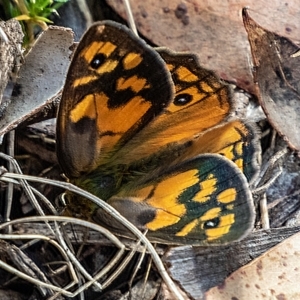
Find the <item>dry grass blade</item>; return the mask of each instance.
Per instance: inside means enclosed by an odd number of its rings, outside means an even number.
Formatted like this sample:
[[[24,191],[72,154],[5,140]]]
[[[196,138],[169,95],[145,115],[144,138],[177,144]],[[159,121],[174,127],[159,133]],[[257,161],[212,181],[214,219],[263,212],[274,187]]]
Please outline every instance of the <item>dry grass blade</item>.
[[[10,269],[8,265],[2,263],[0,266],[31,282],[48,288],[60,294],[72,297],[80,293],[92,285],[96,285],[98,289],[106,286],[118,275],[114,274],[109,277],[100,285],[96,282],[105,274],[110,271],[113,266],[123,257],[124,245],[119,242],[117,238],[104,228],[89,222],[77,219],[58,216],[45,216],[45,214],[38,205],[38,201],[34,201],[41,216],[28,218],[24,218],[7,222],[0,226],[0,230],[13,226],[23,224],[27,222],[44,222],[47,226],[49,231],[47,236],[27,235],[22,235],[18,234],[18,238],[33,240],[37,241],[44,240],[51,241],[53,245],[59,245],[59,249],[62,249],[65,259],[64,265],[72,264],[75,271],[69,272],[76,274],[68,285],[64,288],[53,285],[31,278],[26,274],[14,269]],[[90,274],[85,270],[72,252],[67,242],[68,239],[64,236],[64,230],[62,230],[66,225],[62,224],[66,222],[73,225],[80,225],[99,232],[113,242],[120,250],[117,254],[106,267],[96,274]],[[114,209],[105,202],[91,194],[90,194],[71,184],[48,179],[12,173],[4,173],[1,177],[2,182],[12,182],[23,185],[29,191],[28,195],[38,194],[33,188],[28,185],[27,181],[31,181],[50,184],[75,193],[79,195],[87,198],[95,203],[121,222],[125,226],[135,235],[137,240],[144,244],[147,250],[151,255],[154,262],[161,276],[170,290],[177,299],[182,299],[175,285],[168,275],[160,258],[154,247],[142,233],[126,219],[122,216]],[[76,277],[84,278],[84,283],[80,283],[80,287],[71,292],[67,290],[77,284]],[[0,238],[7,239],[16,238],[16,235],[2,235]],[[49,239],[48,235],[54,235],[54,240]],[[49,210],[57,213],[53,207]],[[114,272],[120,272],[119,270]]]

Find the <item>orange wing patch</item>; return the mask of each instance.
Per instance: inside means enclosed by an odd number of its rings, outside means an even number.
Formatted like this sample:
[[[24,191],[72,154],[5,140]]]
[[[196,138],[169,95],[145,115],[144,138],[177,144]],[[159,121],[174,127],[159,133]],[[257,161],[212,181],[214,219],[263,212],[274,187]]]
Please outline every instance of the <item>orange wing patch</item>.
[[[138,76],[134,75],[133,77],[127,78],[120,77],[117,81],[117,85],[116,87],[118,91],[124,90],[126,89],[130,89],[134,92],[137,93],[144,89],[148,88],[147,89],[151,87],[145,78],[139,78]]]
[[[91,45],[87,45],[82,51],[79,55],[80,56],[84,58],[89,64],[97,54],[103,54],[107,57],[108,57],[114,52],[117,47],[118,46],[114,44],[108,41],[109,42],[99,41],[93,41]]]
[[[176,75],[177,75],[179,80],[181,81],[188,82],[195,82],[199,79],[197,75],[190,71],[187,67],[181,66],[179,66],[176,71]],[[169,69],[172,73],[175,68],[175,66],[170,64],[168,64]]]
[[[88,95],[73,108],[70,113],[70,121],[75,124],[84,118],[88,118],[95,121],[97,125],[97,131],[99,136],[97,146],[98,144],[98,149],[110,147],[110,148],[119,141],[123,134],[133,126],[140,118],[141,114],[144,114],[149,108],[151,104],[139,96],[134,97],[125,105],[111,110],[108,106],[109,98],[103,93],[100,94]],[[131,115],[125,123],[122,116]]]
[[[200,190],[195,196],[193,199],[194,201],[202,203],[209,201],[211,194],[213,194],[216,190],[217,180],[214,176],[213,174],[210,174],[206,180],[199,183],[200,185]]]
[[[229,188],[218,194],[217,199],[220,203],[224,203],[225,204],[230,203],[234,201],[235,201],[237,193],[235,189],[233,188]]]
[[[123,66],[125,70],[127,70],[132,69],[136,67],[141,63],[143,59],[141,55],[137,53],[131,52],[132,53],[128,53],[124,58],[122,62],[123,62]]]

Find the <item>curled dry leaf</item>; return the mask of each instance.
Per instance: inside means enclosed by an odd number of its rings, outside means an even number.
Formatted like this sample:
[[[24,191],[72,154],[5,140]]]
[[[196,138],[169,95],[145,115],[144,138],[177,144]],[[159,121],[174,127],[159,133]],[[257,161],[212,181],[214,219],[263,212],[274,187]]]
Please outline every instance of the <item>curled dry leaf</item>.
[[[25,58],[25,62],[21,67],[15,84],[12,98],[10,103],[5,112],[4,116],[0,120],[0,136],[13,129],[19,124],[36,113],[47,104],[51,102],[63,87],[67,70],[70,62],[69,57],[71,52],[70,48],[73,44],[73,34],[71,30],[64,28],[50,26],[47,31],[43,32],[39,37],[31,50]]]
[[[300,275],[300,233],[297,233],[276,246],[253,261],[249,264],[235,272],[226,279],[223,284],[213,288],[208,291],[205,298],[207,300],[237,299],[241,300],[252,299],[300,299],[299,281]]]
[[[278,35],[265,29],[256,23],[248,14],[247,9],[243,9],[243,17],[244,25],[248,34],[248,38],[250,43],[254,67],[253,71],[254,79],[256,83],[257,93],[260,103],[264,110],[269,121],[277,131],[288,143],[290,147],[296,150],[300,150],[300,134],[299,136],[300,122],[300,56],[298,55],[300,48],[287,38]]]

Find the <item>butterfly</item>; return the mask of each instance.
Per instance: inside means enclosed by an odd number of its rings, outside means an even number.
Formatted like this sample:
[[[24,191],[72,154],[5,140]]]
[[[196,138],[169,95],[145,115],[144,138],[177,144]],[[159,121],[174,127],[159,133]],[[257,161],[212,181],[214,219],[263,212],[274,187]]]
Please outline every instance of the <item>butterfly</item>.
[[[176,53],[164,48],[153,49],[123,25],[110,21],[104,21],[93,24],[81,39],[71,61],[57,117],[57,155],[62,169],[71,182],[106,201],[142,231],[147,231],[147,236],[150,240],[166,244],[187,244],[200,245],[223,244],[239,240],[252,230],[254,221],[254,209],[249,182],[258,169],[259,148],[257,131],[254,125],[230,118],[235,107],[229,86],[221,82],[213,73],[201,67],[195,55],[184,53]],[[109,228],[114,232],[130,237],[130,233],[100,208],[85,199],[67,194],[68,210],[74,215],[90,219]]]

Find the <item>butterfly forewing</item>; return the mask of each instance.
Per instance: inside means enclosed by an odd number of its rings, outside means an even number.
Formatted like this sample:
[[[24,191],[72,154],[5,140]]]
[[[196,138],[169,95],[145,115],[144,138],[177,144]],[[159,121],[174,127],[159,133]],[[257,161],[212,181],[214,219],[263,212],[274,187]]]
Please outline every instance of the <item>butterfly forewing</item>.
[[[207,70],[201,67],[196,56],[191,54],[180,54],[164,49],[159,49],[159,53],[163,58],[170,71],[175,87],[176,92],[173,99],[160,115],[159,115],[140,132],[123,148],[117,153],[114,159],[114,163],[119,163],[125,158],[128,163],[149,157],[151,153],[155,153],[169,151],[170,146],[174,148],[180,147],[188,141],[211,128],[219,125],[227,121],[233,106],[233,102],[229,86],[221,82],[212,71]]]
[[[164,62],[158,54],[142,40],[137,37],[123,25],[107,21],[94,24],[83,37],[76,50],[69,70],[58,114],[58,131],[57,129],[59,161],[66,175],[72,178],[91,171],[109,159],[114,152],[127,142],[167,106],[173,96],[173,88],[170,75]]]

